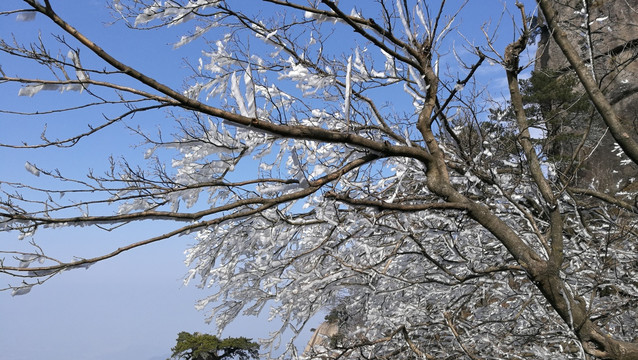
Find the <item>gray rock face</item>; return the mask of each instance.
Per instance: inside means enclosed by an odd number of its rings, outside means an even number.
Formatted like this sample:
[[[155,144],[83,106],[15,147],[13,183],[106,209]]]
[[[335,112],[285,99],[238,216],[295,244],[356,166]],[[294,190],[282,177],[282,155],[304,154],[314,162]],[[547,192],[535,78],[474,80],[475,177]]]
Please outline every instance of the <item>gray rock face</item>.
[[[314,359],[331,359],[337,355],[332,353],[330,350],[330,338],[338,333],[338,326],[336,323],[324,322],[317,328],[305,348],[303,356]]]
[[[638,48],[638,0],[557,0],[556,6],[563,29],[567,31],[574,47],[580,51],[582,57],[592,68],[600,87],[613,105],[619,116],[629,131],[638,137]],[[633,178],[638,176],[638,170],[635,166],[623,164],[622,158],[614,147],[614,141],[606,131],[606,127],[595,113],[596,118],[590,132],[588,154],[579,173],[578,186],[593,185],[602,190],[608,189],[614,192],[630,187],[635,187]],[[569,64],[545,27],[541,34],[535,67],[536,71],[557,71],[562,74],[571,72]],[[588,120],[583,118],[583,129],[587,124]]]

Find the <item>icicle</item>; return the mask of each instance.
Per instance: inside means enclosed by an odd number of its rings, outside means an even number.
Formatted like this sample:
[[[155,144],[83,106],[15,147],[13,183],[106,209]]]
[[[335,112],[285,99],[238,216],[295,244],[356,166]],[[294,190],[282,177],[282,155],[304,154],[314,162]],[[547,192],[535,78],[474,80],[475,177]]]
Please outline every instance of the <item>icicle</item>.
[[[257,114],[256,113],[255,87],[252,76],[252,70],[249,64],[244,75],[244,83],[246,90],[246,101],[247,99],[246,109],[248,116],[256,118]]]
[[[298,156],[297,151],[295,148],[291,153],[292,155],[292,159],[294,164],[297,168],[297,172],[296,176],[299,181],[300,185],[304,188],[307,188],[309,185],[308,179],[304,173],[300,160]]]
[[[75,67],[75,72],[77,77],[79,81],[84,81],[89,79],[89,77],[87,73],[81,70],[82,66],[77,52],[73,50],[69,50],[67,57],[72,60],[73,63]]]
[[[27,162],[29,161],[25,162],[25,169],[32,174],[36,176],[40,176],[40,170],[35,166],[29,162]]]
[[[348,59],[346,72],[345,95],[344,94],[345,100],[344,108],[345,118],[346,121],[349,125],[350,119],[350,104],[351,90],[352,92],[351,85],[352,60],[352,55]]]
[[[414,36],[411,31],[407,19],[405,12],[404,14],[404,9],[402,5],[400,0],[397,0],[397,6],[402,23],[409,40],[414,43]]]
[[[234,71],[231,77],[231,94],[237,104],[239,111],[242,116],[249,116],[245,105],[244,100],[240,92],[239,84],[239,80]]]
[[[416,12],[419,19],[424,27],[426,34],[427,34],[429,38],[431,35],[428,24],[425,17],[422,7],[423,7],[423,3],[418,3],[420,4],[416,6]]]
[[[16,16],[16,21],[23,21],[21,22],[31,21],[35,20],[36,14],[35,10],[30,12],[22,12],[18,13],[17,18]]]
[[[14,296],[24,295],[30,292],[33,285],[34,284],[24,284],[24,285],[20,287],[14,288],[11,295]]]

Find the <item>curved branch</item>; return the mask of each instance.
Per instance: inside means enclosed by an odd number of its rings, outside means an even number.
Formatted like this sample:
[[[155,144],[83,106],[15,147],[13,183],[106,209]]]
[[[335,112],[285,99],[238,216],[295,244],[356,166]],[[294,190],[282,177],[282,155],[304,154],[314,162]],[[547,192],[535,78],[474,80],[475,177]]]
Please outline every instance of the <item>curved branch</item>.
[[[236,125],[248,127],[281,136],[297,139],[305,139],[348,144],[378,152],[388,156],[407,156],[428,163],[433,159],[425,150],[414,147],[392,145],[386,142],[380,142],[357,135],[334,130],[327,130],[323,128],[314,126],[294,126],[280,125],[267,121],[240,115],[207,105],[184,95],[131,67],[126,65],[115,58],[62,19],[54,12],[50,8],[44,7],[34,0],[24,0],[29,4],[48,17],[61,28],[75,38],[109,64],[129,76],[177,101],[182,107],[226,120]]]
[[[605,193],[600,192],[592,189],[573,187],[568,187],[567,190],[574,193],[590,196],[616,206],[630,212],[634,213],[638,213],[638,208],[635,204],[631,204],[627,202]]]
[[[469,209],[469,204],[462,202],[445,202],[437,203],[415,204],[389,203],[389,202],[364,199],[356,199],[352,198],[347,195],[340,194],[333,192],[329,192],[325,194],[325,198],[333,198],[339,201],[352,205],[359,206],[374,207],[383,210],[395,210],[409,212],[413,212],[429,210],[465,210]]]
[[[120,121],[124,118],[135,113],[145,111],[163,108],[163,107],[170,106],[169,104],[159,104],[140,108],[136,108],[126,112],[123,114],[112,119],[109,119],[98,126],[90,127],[90,130],[71,137],[60,140],[51,141],[45,138],[44,131],[40,137],[46,142],[41,144],[31,145],[26,144],[20,145],[15,145],[0,143],[0,147],[22,149],[33,149],[44,148],[52,146],[61,147],[71,147],[78,143],[82,139],[96,133],[101,130]],[[62,112],[66,110],[58,110]]]

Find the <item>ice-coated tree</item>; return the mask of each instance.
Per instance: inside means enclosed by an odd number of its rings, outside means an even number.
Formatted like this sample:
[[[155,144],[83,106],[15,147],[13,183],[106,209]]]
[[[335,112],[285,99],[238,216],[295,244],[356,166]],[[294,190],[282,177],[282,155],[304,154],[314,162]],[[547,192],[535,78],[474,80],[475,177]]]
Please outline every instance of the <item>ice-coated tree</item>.
[[[24,41],[22,33],[1,41],[2,86],[34,100],[33,110],[1,109],[6,114],[37,118],[55,114],[89,113],[94,116],[65,137],[44,132],[38,141],[15,138],[2,144],[5,149],[48,148],[63,160],[65,151],[124,123],[141,137],[146,162],[129,159],[99,161],[86,177],[69,176],[52,164],[26,163],[26,170],[39,178],[0,182],[0,229],[32,239],[32,252],[3,245],[0,271],[13,281],[7,290],[18,296],[64,271],[97,263],[133,248],[191,233],[197,241],[187,254],[190,281],[198,281],[212,293],[200,302],[221,330],[238,315],[268,311],[282,322],[281,331],[297,335],[317,313],[338,306],[347,332],[324,350],[340,359],[529,359],[638,358],[638,314],[637,211],[631,178],[623,189],[579,181],[578,175],[602,136],[583,127],[570,133],[571,156],[556,156],[556,115],[567,117],[568,102],[544,112],[543,104],[524,103],[518,76],[534,63],[534,52],[526,53],[540,17],[575,74],[567,101],[592,104],[616,144],[615,153],[630,167],[638,163],[638,145],[627,120],[622,122],[592,74],[593,55],[592,28],[617,26],[604,16],[577,30],[561,25],[552,0],[521,3],[396,0],[357,1],[305,0],[113,0],[110,5],[115,22],[111,31],[134,44],[137,36],[183,33],[171,51],[188,53],[190,76],[176,81],[172,70],[146,69],[163,61],[159,47],[151,64],[131,66],[126,53],[113,53],[57,13],[55,0],[25,0],[2,12],[2,21],[29,20],[56,30]],[[52,257],[37,242],[41,229],[97,227],[111,229],[156,220],[174,223],[166,234],[142,238],[96,258],[70,253],[68,258]],[[588,9],[602,2],[585,1],[573,10],[588,18]],[[38,98],[54,96],[75,99],[34,105]],[[290,342],[281,358],[302,357]],[[152,112],[154,130],[135,122]],[[612,75],[621,78],[629,58]],[[46,179],[47,188],[30,183]]]

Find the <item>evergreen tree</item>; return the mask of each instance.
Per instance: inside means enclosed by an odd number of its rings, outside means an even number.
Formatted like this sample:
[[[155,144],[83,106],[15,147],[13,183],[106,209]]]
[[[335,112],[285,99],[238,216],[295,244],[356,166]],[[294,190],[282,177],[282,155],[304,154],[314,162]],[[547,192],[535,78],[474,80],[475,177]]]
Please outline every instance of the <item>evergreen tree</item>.
[[[258,358],[259,345],[244,337],[235,338],[231,337],[220,339],[216,335],[203,334],[196,332],[192,334],[187,332],[179,332],[176,346],[171,349],[172,351],[171,359],[198,360],[219,360],[234,359],[245,360]]]

